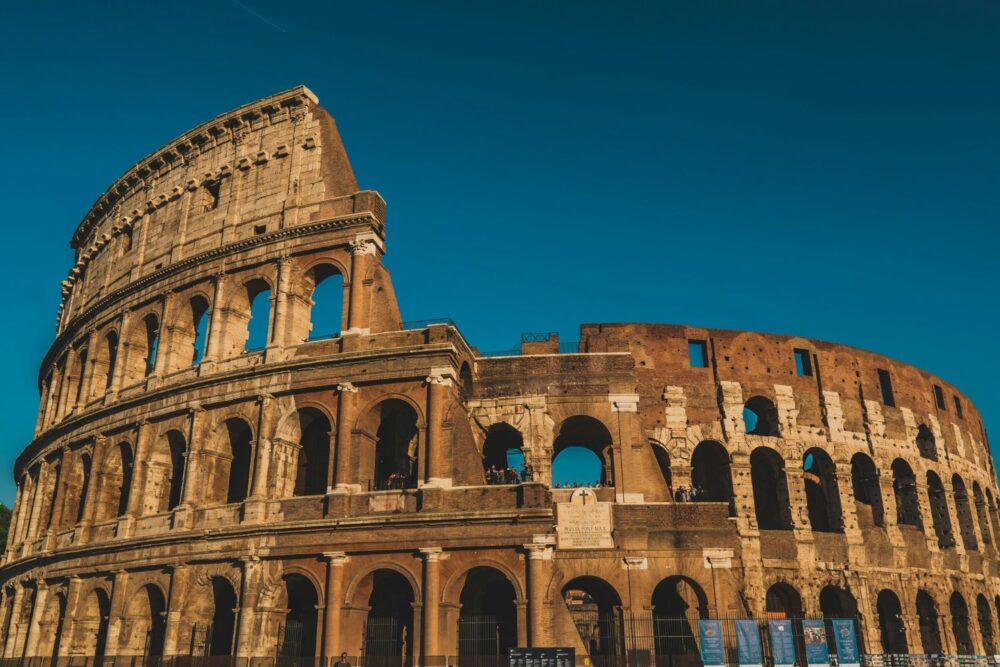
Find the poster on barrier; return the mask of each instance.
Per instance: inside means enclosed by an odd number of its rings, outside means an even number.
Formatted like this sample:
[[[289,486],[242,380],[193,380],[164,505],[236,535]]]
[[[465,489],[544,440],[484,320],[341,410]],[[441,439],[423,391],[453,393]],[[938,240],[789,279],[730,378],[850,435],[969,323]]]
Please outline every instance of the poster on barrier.
[[[803,636],[807,663],[808,667],[827,667],[829,663],[829,655],[824,620],[802,620]]]
[[[701,657],[704,667],[725,667],[725,655],[721,621],[701,619],[699,623],[700,651]]]
[[[768,621],[774,667],[794,667],[796,660],[796,653],[792,620],[784,619],[782,620],[772,620]]]
[[[763,667],[763,658],[758,621],[743,619],[735,621],[735,627],[737,643],[739,667]]]
[[[841,667],[860,667],[860,657],[856,637],[853,619],[833,619],[832,623],[834,636],[838,658],[838,662]]]

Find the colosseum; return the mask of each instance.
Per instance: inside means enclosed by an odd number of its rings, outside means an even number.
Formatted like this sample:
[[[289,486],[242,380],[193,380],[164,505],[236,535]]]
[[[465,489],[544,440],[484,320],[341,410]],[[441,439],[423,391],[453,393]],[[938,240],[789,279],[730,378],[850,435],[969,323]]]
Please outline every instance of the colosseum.
[[[16,461],[17,498],[0,576],[3,658],[221,656],[272,662],[282,657],[326,665],[345,652],[353,665],[500,665],[511,647],[571,647],[579,664],[701,666],[701,619],[722,620],[727,664],[737,664],[730,627],[736,618],[760,623],[783,618],[800,630],[808,620],[853,619],[862,654],[994,655],[1000,610],[999,490],[983,424],[971,400],[943,379],[879,354],[801,337],[657,324],[583,324],[576,344],[551,335],[523,335],[519,349],[483,354],[448,320],[403,322],[386,266],[386,204],[377,192],[359,188],[334,121],[308,89],[300,87],[248,104],[200,125],[138,162],[101,195],[71,237],[76,260],[63,283],[56,337],[40,365],[40,404],[34,436]],[[592,478],[553,481],[554,461],[571,450],[596,462]]]

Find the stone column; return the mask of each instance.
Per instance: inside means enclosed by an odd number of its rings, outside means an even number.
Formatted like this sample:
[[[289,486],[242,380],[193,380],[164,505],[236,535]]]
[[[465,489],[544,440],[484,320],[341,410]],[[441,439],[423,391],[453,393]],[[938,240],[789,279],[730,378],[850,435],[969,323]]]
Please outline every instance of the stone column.
[[[343,552],[330,552],[322,554],[327,561],[324,621],[323,647],[322,656],[328,660],[334,659],[343,650],[341,646],[340,630],[343,590],[344,566],[351,559]]]
[[[425,379],[428,388],[427,409],[427,436],[425,476],[426,481],[424,486],[433,487],[450,487],[452,481],[450,476],[446,476],[444,444],[443,439],[443,425],[445,405],[448,390],[453,384],[453,371],[449,368],[431,370],[431,375]]]
[[[23,653],[24,657],[36,657],[39,640],[39,623],[44,610],[47,598],[48,590],[45,580],[39,579],[35,581],[36,588],[36,592]]]
[[[379,249],[378,240],[374,233],[358,234],[350,244],[352,255],[349,300],[348,328],[345,334],[368,334],[370,329],[368,306],[368,295],[364,285],[365,277]]]
[[[419,549],[424,562],[423,566],[422,635],[422,664],[426,667],[429,663],[428,659],[432,656],[438,656],[439,652],[440,580],[440,563],[442,556],[442,549],[438,547],[428,547]]]
[[[187,583],[189,568],[186,564],[179,564],[172,567],[170,586],[167,603],[167,609],[164,636],[164,656],[171,656],[179,654],[177,644],[181,619],[181,610],[183,606],[183,590]]]
[[[358,390],[356,386],[349,382],[338,384],[338,416],[336,430],[336,449],[329,458],[333,468],[333,472],[328,474],[328,486],[343,492],[349,492],[352,486],[350,465],[352,456],[352,435],[355,416],[355,407]]]
[[[254,621],[253,608],[253,583],[260,561],[259,556],[249,556],[242,559],[243,572],[242,574],[237,624],[235,655],[239,657],[247,657],[253,654],[254,647],[253,629]]]
[[[545,594],[546,586],[550,577],[550,567],[553,554],[553,548],[546,544],[531,543],[524,545],[526,556],[526,573],[528,593],[528,612],[529,616],[528,631],[528,645],[532,647],[544,647],[550,642],[546,628],[548,617],[545,601]]]

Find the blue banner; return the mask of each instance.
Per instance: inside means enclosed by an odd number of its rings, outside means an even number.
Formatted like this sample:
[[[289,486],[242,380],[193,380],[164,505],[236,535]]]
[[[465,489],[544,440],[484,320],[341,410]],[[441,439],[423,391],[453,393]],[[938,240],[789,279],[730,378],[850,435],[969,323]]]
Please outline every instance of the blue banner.
[[[802,620],[804,646],[805,645],[806,660],[809,667],[829,667],[829,651],[826,638],[825,625],[823,620]]]
[[[739,667],[763,667],[763,658],[758,621],[753,620],[736,620],[735,625],[738,653]]]
[[[775,667],[794,667],[796,660],[796,654],[792,621],[788,619],[770,620],[768,623],[772,649],[772,655]]]
[[[838,661],[841,667],[859,667],[860,663],[859,653],[854,623],[854,619],[833,619],[832,622],[834,636],[838,657]]]
[[[699,620],[700,653],[704,667],[725,667],[725,654],[721,622],[717,620]]]

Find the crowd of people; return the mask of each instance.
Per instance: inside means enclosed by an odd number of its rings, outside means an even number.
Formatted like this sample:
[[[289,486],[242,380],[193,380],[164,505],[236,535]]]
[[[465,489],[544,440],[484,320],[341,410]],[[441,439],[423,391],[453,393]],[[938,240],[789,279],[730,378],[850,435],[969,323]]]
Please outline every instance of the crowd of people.
[[[509,484],[515,484],[533,481],[534,477],[533,465],[526,464],[521,471],[514,467],[497,468],[495,465],[491,465],[486,474],[488,484],[492,485]]]
[[[677,502],[696,502],[702,500],[705,493],[703,488],[699,485],[696,485],[690,489],[682,486],[677,488],[674,493],[674,500]]]

